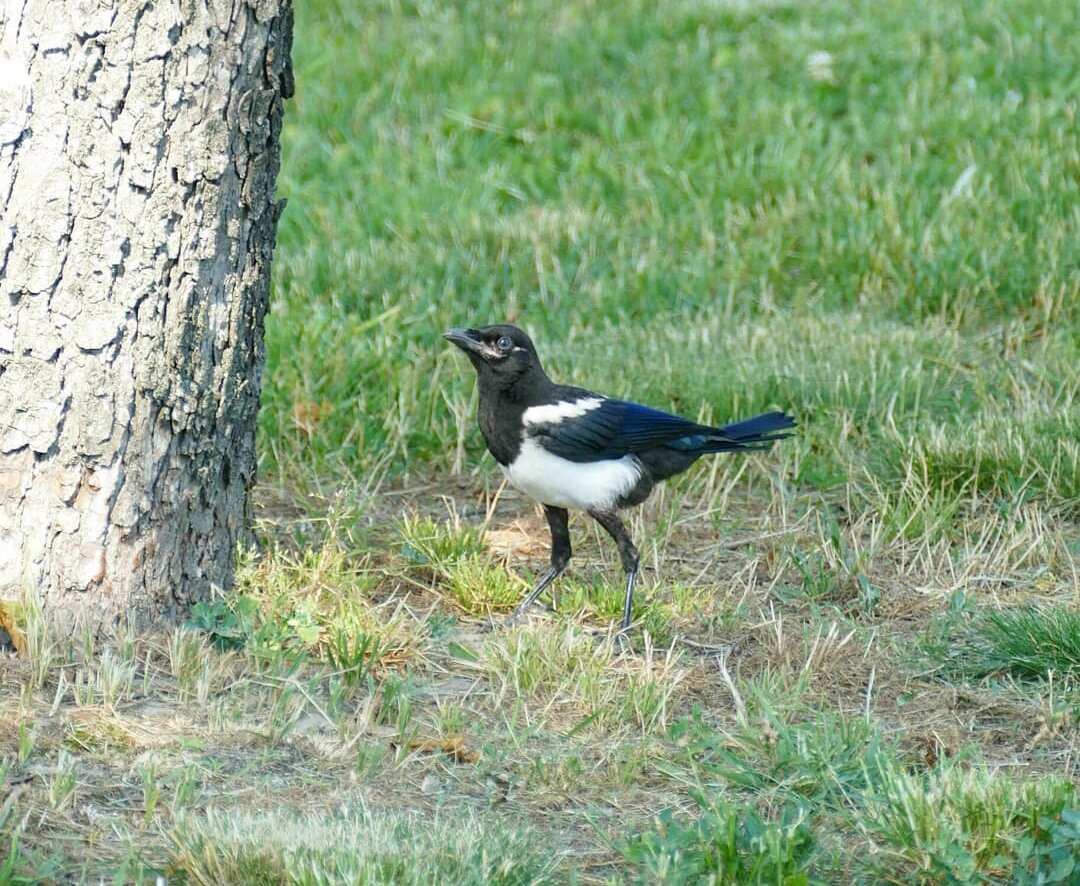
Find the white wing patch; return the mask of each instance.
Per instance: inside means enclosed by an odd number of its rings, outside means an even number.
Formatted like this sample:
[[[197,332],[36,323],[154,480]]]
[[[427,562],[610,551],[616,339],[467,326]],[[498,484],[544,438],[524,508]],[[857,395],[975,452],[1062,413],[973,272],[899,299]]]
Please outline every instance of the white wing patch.
[[[641,476],[641,466],[635,456],[627,455],[620,458],[583,463],[573,462],[549,452],[534,440],[526,437],[517,456],[512,463],[502,469],[511,484],[535,500],[548,505],[584,510],[612,508],[621,496],[629,492],[637,483]],[[595,400],[550,406],[534,407],[527,412],[539,409],[553,410],[563,406],[576,406],[585,402],[602,402]]]
[[[568,418],[579,417],[592,410],[597,408],[604,402],[603,398],[593,397],[570,401],[565,401],[557,403],[531,407],[524,411],[523,420],[526,426],[533,426],[539,424],[556,424]]]

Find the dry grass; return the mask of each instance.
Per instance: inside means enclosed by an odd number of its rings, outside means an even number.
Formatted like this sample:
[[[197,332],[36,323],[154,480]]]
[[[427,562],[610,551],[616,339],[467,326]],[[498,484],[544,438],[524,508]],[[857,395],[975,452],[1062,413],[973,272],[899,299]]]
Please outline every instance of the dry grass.
[[[1032,502],[1007,515],[976,508],[945,548],[935,534],[888,533],[872,510],[844,520],[842,502],[785,493],[755,503],[722,471],[696,473],[675,496],[661,495],[634,519],[639,537],[662,525],[647,562],[640,629],[627,644],[614,640],[605,616],[585,605],[591,594],[619,593],[618,565],[604,539],[575,523],[577,557],[554,613],[538,606],[524,625],[492,632],[486,611],[463,608],[457,582],[475,580],[475,563],[492,575],[540,571],[546,552],[534,545],[490,544],[537,525],[532,508],[511,494],[462,518],[481,492],[448,490],[437,510],[430,491],[372,499],[364,516],[340,513],[298,554],[292,523],[262,525],[273,545],[243,568],[244,597],[219,602],[202,634],[184,629],[92,650],[53,635],[31,600],[25,633],[40,657],[12,660],[0,689],[0,757],[4,762],[0,823],[21,871],[63,870],[80,877],[117,869],[134,880],[169,870],[201,883],[223,876],[351,877],[346,855],[376,878],[424,878],[448,867],[400,868],[419,845],[443,860],[471,852],[468,833],[493,835],[488,854],[469,870],[502,871],[511,883],[552,876],[601,880],[618,870],[664,871],[668,851],[701,852],[706,827],[736,827],[732,858],[757,866],[754,809],[827,801],[828,815],[801,814],[798,827],[760,832],[793,852],[791,864],[838,883],[852,872],[837,846],[885,847],[915,879],[985,861],[1001,847],[979,842],[964,859],[939,859],[943,830],[906,842],[900,825],[942,790],[954,791],[958,810],[989,805],[1022,833],[1014,808],[1068,806],[1080,748],[1075,672],[1009,671],[1008,661],[977,673],[947,666],[962,636],[977,627],[976,611],[1011,612],[1018,604],[1073,606],[1079,589],[1066,557],[1070,523]],[[370,822],[370,837],[339,854],[329,812]],[[717,536],[709,517],[711,497],[722,498],[737,532]],[[538,852],[520,871],[509,862],[527,844]],[[474,830],[448,832],[440,822],[463,816]],[[662,617],[667,637],[658,644],[647,626]],[[1008,796],[986,786],[1009,772]],[[666,809],[676,817],[655,831],[654,816]],[[335,630],[354,639],[333,653]],[[699,808],[703,790],[723,807]],[[949,768],[959,763],[975,774],[967,781]],[[427,555],[417,557],[417,536],[428,538]],[[288,840],[261,839],[280,825]],[[692,839],[678,822],[698,820]],[[342,526],[368,526],[352,536]]]

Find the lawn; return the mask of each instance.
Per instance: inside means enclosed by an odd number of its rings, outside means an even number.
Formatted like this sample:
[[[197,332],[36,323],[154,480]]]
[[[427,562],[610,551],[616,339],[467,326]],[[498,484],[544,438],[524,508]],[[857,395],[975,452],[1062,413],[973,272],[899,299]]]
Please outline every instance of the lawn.
[[[60,639],[30,606],[27,636],[33,655],[0,673],[0,884],[60,880],[220,883],[1074,883],[1080,880],[1080,137],[1080,5],[1029,0],[741,0],[462,2],[310,0],[297,5],[295,99],[288,105],[279,191],[289,202],[280,224],[260,431],[257,545],[242,555],[237,590],[199,607],[185,627],[160,637],[123,637],[106,650]],[[799,434],[767,453],[705,461],[661,490],[629,520],[645,564],[629,643],[612,640],[623,587],[615,547],[586,519],[571,519],[576,558],[552,600],[514,630],[489,630],[546,567],[547,532],[535,506],[505,487],[475,428],[475,373],[441,331],[510,319],[532,333],[551,376],[717,424],[776,407],[799,417]]]

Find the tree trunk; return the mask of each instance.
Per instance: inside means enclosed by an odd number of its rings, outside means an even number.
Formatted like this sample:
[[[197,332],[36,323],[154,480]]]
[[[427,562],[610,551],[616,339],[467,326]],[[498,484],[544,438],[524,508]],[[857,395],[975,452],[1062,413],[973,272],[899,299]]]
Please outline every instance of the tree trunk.
[[[47,610],[69,627],[83,620],[96,632],[124,621],[139,630],[158,618],[173,618],[232,578],[236,544],[245,537],[247,502],[256,471],[254,436],[264,358],[263,331],[277,218],[283,205],[274,201],[283,100],[291,95],[291,0],[8,0],[0,9],[0,511],[0,599],[34,590]]]

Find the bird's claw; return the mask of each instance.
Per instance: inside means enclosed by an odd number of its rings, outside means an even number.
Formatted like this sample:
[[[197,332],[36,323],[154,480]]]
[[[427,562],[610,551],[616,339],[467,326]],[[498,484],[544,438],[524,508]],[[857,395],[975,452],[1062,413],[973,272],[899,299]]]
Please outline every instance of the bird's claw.
[[[524,613],[520,612],[515,612],[515,613],[499,622],[493,623],[493,627],[497,627],[505,630],[512,628],[521,623],[524,617]]]
[[[632,652],[633,648],[630,642],[629,635],[629,626],[625,626],[615,633],[612,637],[612,643],[617,644],[620,652],[625,653]]]

